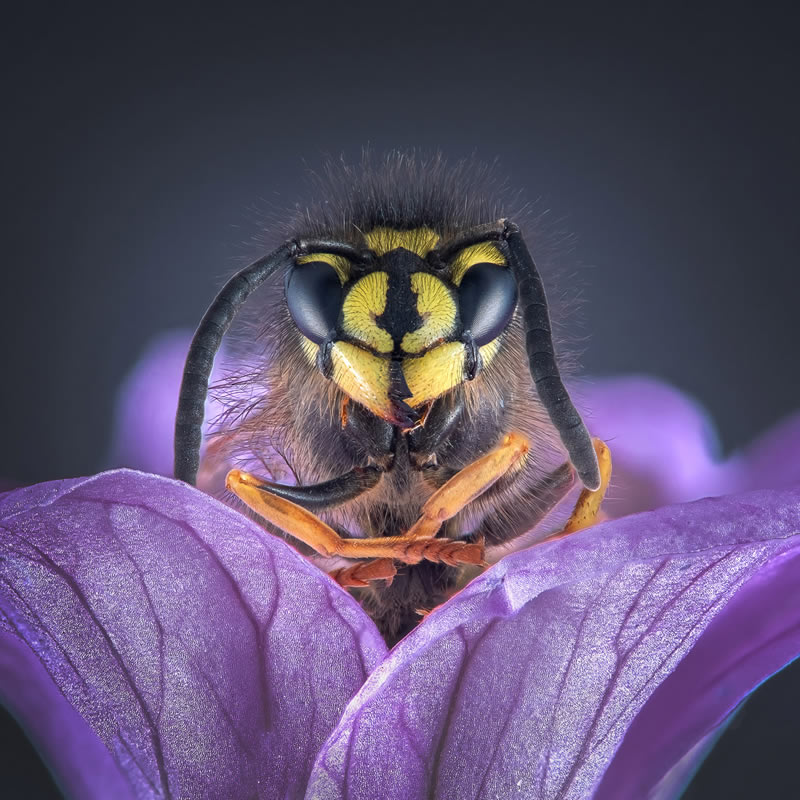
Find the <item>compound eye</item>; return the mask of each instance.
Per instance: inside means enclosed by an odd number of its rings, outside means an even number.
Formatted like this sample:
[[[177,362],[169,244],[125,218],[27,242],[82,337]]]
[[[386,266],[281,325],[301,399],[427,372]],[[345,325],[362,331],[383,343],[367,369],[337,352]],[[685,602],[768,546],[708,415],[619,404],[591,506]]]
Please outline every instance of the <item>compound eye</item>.
[[[476,344],[481,346],[497,338],[508,324],[515,310],[517,299],[517,289],[515,280],[509,269],[502,265],[490,263],[480,263],[472,266],[466,271],[459,287],[459,296],[461,320],[464,330],[469,330]]]
[[[300,331],[309,339],[315,343],[320,345],[336,325],[342,304],[342,287],[337,273],[330,264],[319,260],[296,265],[287,275],[285,291],[288,308],[292,318]]]

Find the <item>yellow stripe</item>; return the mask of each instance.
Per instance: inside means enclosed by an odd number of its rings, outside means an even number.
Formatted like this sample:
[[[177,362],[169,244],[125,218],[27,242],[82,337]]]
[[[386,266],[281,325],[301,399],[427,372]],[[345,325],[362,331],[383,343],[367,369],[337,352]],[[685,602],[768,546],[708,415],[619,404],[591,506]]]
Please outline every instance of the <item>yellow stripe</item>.
[[[451,281],[456,285],[460,285],[464,275],[469,268],[479,263],[490,263],[502,265],[506,263],[501,252],[494,243],[484,242],[466,248],[458,253],[451,263],[452,273]]]
[[[348,261],[344,256],[328,253],[316,253],[298,257],[296,261],[300,264],[320,261],[331,265],[337,273],[341,283],[345,283],[349,274],[350,269],[350,265]]]
[[[439,236],[432,230],[425,227],[402,231],[386,227],[378,227],[365,234],[365,238],[368,248],[378,256],[382,256],[396,249],[401,248],[408,250],[423,258],[438,244]]]
[[[465,346],[459,342],[449,342],[433,349],[421,357],[405,359],[403,363],[403,372],[409,387],[412,392],[412,397],[406,401],[410,406],[415,407],[434,399],[463,382],[464,376]]]
[[[501,341],[499,337],[493,340],[479,348],[479,350],[484,366],[488,365],[499,351]]]
[[[354,345],[344,342],[337,342],[330,348],[333,367],[332,379],[349,397],[365,406],[375,414],[385,418],[390,415],[391,409],[388,396],[389,378],[389,360],[377,357]]]
[[[300,343],[304,354],[309,362],[313,365],[316,365],[317,351],[318,353],[319,346],[306,337],[301,335]]]
[[[374,318],[384,313],[386,307],[388,287],[388,274],[384,272],[372,272],[359,279],[347,295],[343,304],[343,330],[350,336],[378,352],[391,353],[394,348],[394,342],[389,332],[378,327]]]
[[[455,327],[456,311],[456,304],[442,281],[427,273],[413,273],[410,278],[412,291],[417,295],[417,310],[423,321],[419,328],[404,335],[401,344],[403,350],[408,353],[418,353],[452,333]]]

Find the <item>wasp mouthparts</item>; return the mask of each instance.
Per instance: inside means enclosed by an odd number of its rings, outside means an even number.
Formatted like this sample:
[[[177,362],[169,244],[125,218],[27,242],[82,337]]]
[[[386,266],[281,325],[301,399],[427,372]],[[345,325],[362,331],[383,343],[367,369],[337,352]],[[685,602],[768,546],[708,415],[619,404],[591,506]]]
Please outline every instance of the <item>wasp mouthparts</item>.
[[[421,418],[420,412],[410,406],[405,401],[413,395],[409,387],[403,372],[402,360],[392,359],[390,363],[388,397],[391,410],[392,422],[405,430],[413,429],[418,426]]]
[[[411,430],[419,426],[422,420],[422,416],[419,411],[409,406],[401,400],[397,401],[393,400],[391,404],[391,422],[400,427],[405,431]]]

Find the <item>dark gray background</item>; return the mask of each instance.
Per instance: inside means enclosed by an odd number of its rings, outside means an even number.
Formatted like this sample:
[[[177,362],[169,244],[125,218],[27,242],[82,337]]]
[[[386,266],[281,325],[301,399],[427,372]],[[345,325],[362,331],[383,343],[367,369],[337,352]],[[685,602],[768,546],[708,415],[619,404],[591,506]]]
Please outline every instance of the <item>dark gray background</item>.
[[[94,9],[32,12],[3,22],[2,223],[3,283],[2,478],[27,482],[94,472],[105,465],[114,390],[150,336],[166,328],[194,325],[223,279],[256,251],[251,241],[270,212],[303,198],[303,163],[319,168],[326,153],[357,159],[365,143],[378,152],[395,147],[440,148],[453,159],[474,153],[499,165],[564,235],[557,260],[586,303],[571,332],[583,338],[585,370],[595,374],[650,371],[700,398],[716,420],[727,452],[798,407],[797,228],[800,124],[797,99],[798,60],[795,21],[763,11],[645,3],[631,9],[563,7],[557,14],[543,4],[402,3],[313,6],[301,3],[245,14],[230,6],[224,18],[203,17],[195,10],[147,16]],[[742,713],[689,790],[692,798],[795,792],[800,669],[776,678]],[[0,748],[10,780],[30,780],[36,768],[15,751]]]

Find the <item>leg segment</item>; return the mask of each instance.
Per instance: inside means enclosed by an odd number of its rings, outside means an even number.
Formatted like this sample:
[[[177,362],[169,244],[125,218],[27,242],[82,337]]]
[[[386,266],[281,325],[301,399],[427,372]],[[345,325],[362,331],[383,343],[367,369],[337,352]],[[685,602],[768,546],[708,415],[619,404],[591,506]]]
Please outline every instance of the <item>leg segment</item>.
[[[575,472],[570,462],[566,462],[523,491],[514,501],[503,515],[493,514],[486,517],[478,529],[485,537],[488,547],[501,547],[509,542],[517,540],[534,530],[545,518],[567,495],[575,485]]]
[[[435,492],[423,506],[421,517],[404,536],[379,537],[359,539],[343,537],[307,509],[323,509],[353,498],[375,485],[380,478],[379,469],[355,470],[340,478],[310,487],[285,487],[265,481],[245,472],[233,470],[227,475],[226,486],[262,517],[324,556],[339,556],[344,558],[395,559],[410,564],[418,563],[423,559],[455,566],[462,564],[483,564],[484,542],[475,543],[435,537],[443,523],[454,516],[520,463],[529,450],[529,444],[521,434],[511,432],[499,446],[465,467]],[[362,565],[359,572],[352,568],[337,573],[337,580],[369,581],[367,565]],[[371,572],[388,572],[386,566],[372,565]]]
[[[392,559],[385,558],[368,561],[360,561],[348,566],[333,570],[328,573],[337,583],[344,587],[365,587],[369,585],[369,581],[378,580],[385,580],[389,586],[397,572]]]
[[[382,470],[377,467],[368,466],[363,468],[357,468],[339,477],[321,483],[304,486],[287,486],[251,476],[256,482],[255,488],[290,501],[309,511],[318,511],[332,508],[357,497],[377,485],[382,475]]]
[[[592,442],[596,453],[600,474],[600,486],[595,492],[584,488],[577,501],[574,509],[564,528],[560,531],[548,537],[543,541],[550,541],[561,538],[590,526],[595,522],[610,481],[612,466],[610,450],[604,442],[597,438],[593,438]]]
[[[598,459],[601,476],[601,486],[595,493],[585,489],[581,492],[570,517],[563,529],[544,537],[534,529],[570,490],[574,484],[574,470],[568,461],[524,493],[514,505],[521,510],[510,524],[496,516],[487,518],[480,529],[485,535],[487,543],[486,559],[493,564],[508,553],[564,537],[594,523],[607,489],[611,473],[611,460],[609,448],[599,439],[594,438],[593,443]],[[459,582],[460,587],[477,575],[479,571],[467,569]]]
[[[257,477],[238,470],[231,470],[226,479],[226,486],[257,513],[282,530],[313,548],[316,552],[326,557],[339,556],[352,559],[369,558],[386,558],[395,559],[411,564],[419,563],[422,559],[453,565],[464,563],[483,564],[483,545],[448,539],[416,538],[409,536],[380,537],[359,539],[342,537],[319,518],[296,503],[274,494],[264,488],[265,482]]]
[[[506,435],[498,447],[466,466],[450,479],[429,498],[423,506],[421,518],[409,529],[407,534],[410,538],[419,539],[435,536],[444,521],[453,517],[521,462],[529,448],[529,442],[520,434],[512,432]]]

